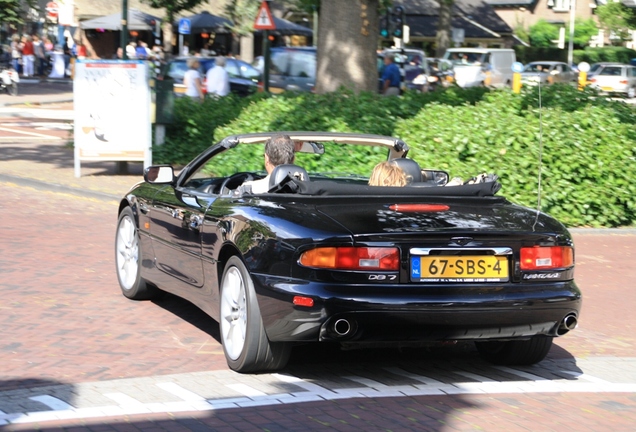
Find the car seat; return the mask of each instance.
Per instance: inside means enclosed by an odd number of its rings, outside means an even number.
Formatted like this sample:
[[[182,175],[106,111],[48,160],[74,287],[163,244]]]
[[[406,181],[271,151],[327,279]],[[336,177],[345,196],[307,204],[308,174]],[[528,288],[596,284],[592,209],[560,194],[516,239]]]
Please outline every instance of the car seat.
[[[407,185],[414,183],[418,183],[422,182],[422,172],[420,167],[418,163],[412,159],[402,158],[391,159],[391,162],[395,162],[405,173],[407,177]]]

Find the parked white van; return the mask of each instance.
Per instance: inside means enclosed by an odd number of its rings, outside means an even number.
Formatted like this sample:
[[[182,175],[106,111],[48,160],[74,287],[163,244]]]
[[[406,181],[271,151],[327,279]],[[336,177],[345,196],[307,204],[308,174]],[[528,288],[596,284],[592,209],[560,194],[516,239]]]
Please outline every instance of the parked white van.
[[[448,48],[444,55],[444,59],[449,60],[454,65],[454,74],[456,83],[461,87],[481,86],[481,85],[498,87],[511,86],[513,74],[512,69],[512,65],[516,60],[515,50],[511,49],[479,48]]]

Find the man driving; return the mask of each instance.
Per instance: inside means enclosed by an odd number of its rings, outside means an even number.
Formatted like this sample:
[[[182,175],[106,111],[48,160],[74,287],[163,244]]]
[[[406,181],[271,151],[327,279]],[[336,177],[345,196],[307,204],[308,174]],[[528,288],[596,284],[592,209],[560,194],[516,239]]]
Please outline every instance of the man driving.
[[[242,184],[241,189],[244,191],[250,191],[254,194],[267,193],[269,190],[269,185],[270,175],[277,166],[285,164],[293,164],[295,155],[296,144],[288,135],[282,134],[273,135],[265,144],[264,159],[264,164],[268,175],[260,180],[248,181]]]

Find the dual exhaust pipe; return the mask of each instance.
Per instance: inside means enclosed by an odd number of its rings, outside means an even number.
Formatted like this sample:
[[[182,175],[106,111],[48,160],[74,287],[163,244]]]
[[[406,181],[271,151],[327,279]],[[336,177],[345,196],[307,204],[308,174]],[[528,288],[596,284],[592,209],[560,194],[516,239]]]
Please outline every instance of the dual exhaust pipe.
[[[577,318],[575,314],[567,314],[559,324],[556,331],[556,336],[562,336],[575,328],[576,328],[578,322]]]

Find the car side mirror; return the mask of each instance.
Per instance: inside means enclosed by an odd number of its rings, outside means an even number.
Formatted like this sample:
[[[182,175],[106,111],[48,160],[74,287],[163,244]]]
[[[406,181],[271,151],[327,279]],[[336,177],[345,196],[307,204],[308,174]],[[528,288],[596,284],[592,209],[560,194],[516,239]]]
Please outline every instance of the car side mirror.
[[[441,170],[423,169],[422,172],[423,181],[427,182],[431,182],[439,186],[443,186],[447,184],[450,178],[449,173],[445,171]]]
[[[149,183],[154,184],[168,184],[173,183],[174,179],[174,171],[172,166],[162,165],[164,166],[151,166],[145,169],[144,174],[144,180]]]

